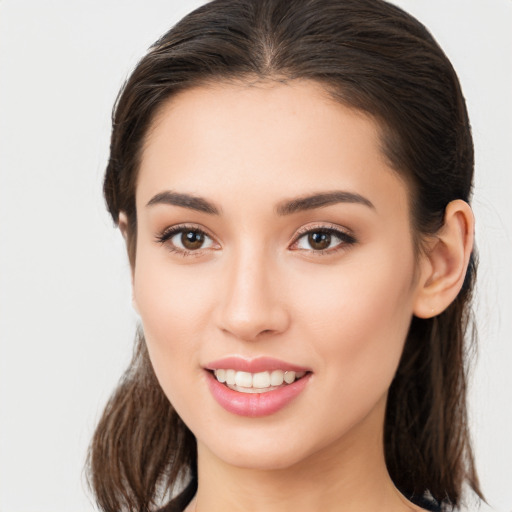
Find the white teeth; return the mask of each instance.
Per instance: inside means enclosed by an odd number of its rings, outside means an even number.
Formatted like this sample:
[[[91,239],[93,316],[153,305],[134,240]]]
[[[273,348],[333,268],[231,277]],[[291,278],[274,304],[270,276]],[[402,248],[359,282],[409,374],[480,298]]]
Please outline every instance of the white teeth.
[[[287,384],[291,384],[295,380],[296,374],[294,371],[286,371],[284,375],[284,380]]]
[[[252,380],[252,387],[255,388],[266,388],[270,386],[271,384],[271,380],[269,372],[265,371],[266,372],[262,372],[254,374]]]
[[[218,369],[220,370],[216,370],[215,375],[218,381],[222,383],[226,382],[226,370],[222,369]]]
[[[271,374],[270,378],[272,387],[273,386],[279,386],[283,384],[284,380],[284,372],[280,370],[274,370]]]
[[[226,370],[226,383],[229,385],[233,385],[235,384],[235,380],[236,372],[235,370],[228,370],[230,369]]]
[[[251,373],[238,371],[235,376],[235,385],[242,387],[248,387],[246,388],[252,387],[253,383],[252,384],[253,379]]]
[[[291,371],[275,370],[271,372],[266,371],[253,374],[248,372],[238,371],[231,369],[216,369],[214,374],[218,381],[222,383],[226,383],[230,388],[239,391],[251,393],[269,391],[285,384],[290,384],[306,375],[306,371],[297,372]]]

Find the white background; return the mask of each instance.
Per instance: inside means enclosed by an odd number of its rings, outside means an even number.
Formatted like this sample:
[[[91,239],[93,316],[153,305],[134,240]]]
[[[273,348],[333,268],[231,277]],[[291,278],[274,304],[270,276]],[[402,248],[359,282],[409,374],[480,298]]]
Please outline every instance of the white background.
[[[82,471],[86,449],[100,411],[130,357],[136,317],[131,309],[128,266],[121,239],[104,209],[101,185],[108,150],[111,108],[120,85],[150,44],[188,11],[202,3],[198,0],[0,0],[0,512],[88,512],[95,509],[86,494]],[[476,149],[477,179],[473,206],[477,217],[477,241],[481,257],[478,305],[480,344],[478,363],[473,375],[471,393],[472,428],[482,487],[495,511],[512,512],[512,156],[512,0],[396,0],[429,27],[458,70],[472,120]]]

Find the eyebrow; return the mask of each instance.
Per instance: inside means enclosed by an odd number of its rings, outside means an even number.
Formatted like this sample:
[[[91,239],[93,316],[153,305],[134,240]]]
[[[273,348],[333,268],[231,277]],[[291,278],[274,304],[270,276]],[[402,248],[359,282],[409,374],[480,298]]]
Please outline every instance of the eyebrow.
[[[283,216],[288,215],[302,211],[320,208],[340,203],[350,203],[361,204],[375,210],[373,203],[366,198],[358,194],[344,191],[331,191],[329,192],[317,193],[310,195],[283,201],[276,206],[276,210],[277,214]],[[195,196],[190,194],[171,191],[164,191],[153,196],[146,206],[150,206],[158,204],[165,204],[177,206],[209,214],[219,215],[221,210],[211,202],[201,197]]]
[[[375,210],[375,207],[371,201],[364,197],[358,194],[344,191],[328,191],[330,192],[319,193],[281,202],[276,206],[276,210],[279,215],[288,215],[302,211],[324,207],[339,203],[352,203],[361,204]]]
[[[159,193],[150,199],[146,206],[150,206],[158,204],[165,204],[178,206],[209,214],[218,215],[220,214],[220,209],[206,199],[186,193],[179,193],[172,191],[166,191]]]

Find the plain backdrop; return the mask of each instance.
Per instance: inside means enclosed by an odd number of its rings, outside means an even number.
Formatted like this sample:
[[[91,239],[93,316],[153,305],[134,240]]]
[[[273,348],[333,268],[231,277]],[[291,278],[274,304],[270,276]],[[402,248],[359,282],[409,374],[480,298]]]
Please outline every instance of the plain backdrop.
[[[88,512],[95,509],[87,495],[82,471],[86,449],[102,407],[130,358],[136,318],[131,306],[128,266],[122,241],[105,210],[100,188],[108,151],[111,108],[121,84],[150,44],[187,12],[203,2],[187,0],[0,0],[0,512]],[[512,0],[395,0],[398,4],[419,18],[435,35],[459,73],[472,121],[476,151],[476,183],[474,201],[480,262],[477,312],[480,335],[479,357],[471,381],[471,422],[482,487],[494,511],[512,512],[512,151]]]

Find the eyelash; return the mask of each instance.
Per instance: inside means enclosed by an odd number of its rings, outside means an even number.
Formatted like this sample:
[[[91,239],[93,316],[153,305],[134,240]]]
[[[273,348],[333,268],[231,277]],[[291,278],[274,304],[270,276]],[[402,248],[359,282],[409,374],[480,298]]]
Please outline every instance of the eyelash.
[[[289,249],[308,252],[316,256],[336,253],[341,250],[346,250],[357,242],[354,236],[336,226],[323,224],[316,226],[307,226],[300,229],[289,247]],[[203,254],[205,250],[211,249],[209,247],[192,250],[181,248],[169,243],[175,235],[186,232],[193,232],[208,238],[214,244],[213,238],[207,232],[196,225],[177,225],[166,229],[160,234],[156,236],[156,241],[162,245],[166,245],[168,250],[184,257],[191,256],[199,256]],[[317,234],[329,235],[337,238],[340,242],[333,247],[325,249],[303,249],[295,247],[303,237],[314,233]]]
[[[193,232],[206,237],[213,242],[213,238],[207,232],[196,225],[189,225],[183,224],[181,225],[177,225],[166,229],[160,234],[156,236],[156,241],[161,244],[166,246],[167,249],[172,252],[180,255],[184,257],[189,256],[199,256],[203,253],[205,249],[200,248],[196,250],[189,250],[177,247],[173,244],[168,243],[175,235],[186,232]]]
[[[334,225],[327,225],[324,224],[316,226],[306,226],[300,229],[299,230],[290,247],[295,246],[304,237],[311,234],[318,234],[329,235],[339,239],[340,242],[333,247],[319,250],[309,249],[303,249],[297,248],[293,250],[306,251],[316,256],[319,256],[329,254],[334,254],[341,250],[345,250],[356,243],[357,241],[355,237],[347,232]]]

